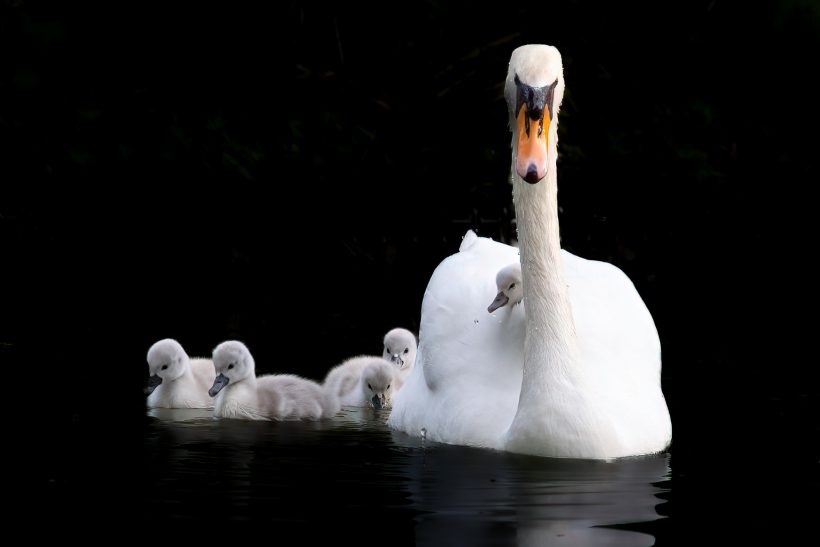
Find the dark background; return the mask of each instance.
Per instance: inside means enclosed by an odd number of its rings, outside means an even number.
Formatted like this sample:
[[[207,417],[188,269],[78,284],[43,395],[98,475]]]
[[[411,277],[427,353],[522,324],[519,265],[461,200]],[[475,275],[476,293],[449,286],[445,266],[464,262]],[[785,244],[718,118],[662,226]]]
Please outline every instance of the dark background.
[[[559,180],[563,247],[583,257],[611,261],[629,274],[656,320],[663,347],[663,385],[673,418],[675,472],[715,480],[708,455],[732,455],[733,466],[774,498],[817,487],[817,358],[805,349],[816,336],[808,281],[815,276],[814,202],[808,196],[818,180],[817,53],[820,49],[820,8],[816,2],[793,0],[757,2],[677,1],[642,3],[535,2],[476,5],[470,2],[359,2],[346,6],[317,2],[264,3],[48,2],[5,0],[0,7],[0,235],[2,294],[0,349],[7,375],[38,378],[45,386],[46,429],[88,419],[104,406],[119,418],[143,413],[146,349],[159,338],[176,337],[192,356],[206,355],[224,339],[243,339],[256,357],[258,372],[294,372],[319,380],[330,367],[353,354],[380,352],[383,333],[398,325],[417,331],[423,290],[436,264],[456,250],[466,228],[506,242],[511,233],[510,140],[502,88],[510,53],[518,45],[534,42],[556,45],[562,53],[567,89],[560,115]]]

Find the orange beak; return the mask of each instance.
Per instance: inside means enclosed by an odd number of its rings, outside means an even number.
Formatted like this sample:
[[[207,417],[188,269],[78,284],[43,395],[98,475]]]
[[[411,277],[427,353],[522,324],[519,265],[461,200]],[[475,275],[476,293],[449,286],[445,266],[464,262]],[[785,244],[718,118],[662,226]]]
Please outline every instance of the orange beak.
[[[515,164],[516,171],[522,179],[531,184],[535,184],[544,178],[547,172],[547,155],[548,131],[550,120],[549,111],[545,108],[543,112],[543,118],[536,120],[529,117],[527,106],[523,105],[520,109],[516,122],[516,136],[517,152]]]

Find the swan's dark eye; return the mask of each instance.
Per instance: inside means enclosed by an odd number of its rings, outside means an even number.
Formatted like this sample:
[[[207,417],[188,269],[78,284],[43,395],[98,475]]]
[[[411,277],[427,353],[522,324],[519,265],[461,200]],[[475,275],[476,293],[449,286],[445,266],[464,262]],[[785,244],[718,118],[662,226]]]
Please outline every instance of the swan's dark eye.
[[[368,387],[371,391],[373,390],[371,384],[368,383],[368,385],[367,383]]]
[[[234,368],[234,364],[229,364],[227,368],[229,369],[229,370]]]
[[[165,366],[164,364],[161,368],[161,370],[166,370],[168,367],[167,363]]]
[[[405,348],[404,352],[406,355],[409,351],[409,348]]]
[[[514,289],[516,284],[515,283],[511,283],[509,287],[509,291],[510,290]]]

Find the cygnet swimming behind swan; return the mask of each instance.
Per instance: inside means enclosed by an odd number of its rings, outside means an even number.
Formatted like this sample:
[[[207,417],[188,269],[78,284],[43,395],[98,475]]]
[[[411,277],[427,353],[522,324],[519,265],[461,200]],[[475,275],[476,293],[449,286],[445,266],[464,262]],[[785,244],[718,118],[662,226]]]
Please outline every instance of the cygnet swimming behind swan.
[[[402,385],[415,365],[417,348],[417,341],[415,335],[409,330],[402,328],[394,328],[385,335],[384,340],[383,358],[393,363],[399,373],[398,377]]]
[[[319,384],[311,380],[292,374],[263,375],[258,378],[255,374],[255,362],[249,350],[242,342],[233,340],[222,342],[213,350],[213,363],[217,374],[209,393],[215,397],[214,412],[217,417],[260,420],[284,420],[307,419],[315,420],[332,417],[339,409],[338,401],[326,393]]]
[[[367,406],[379,409],[392,407],[392,396],[400,382],[398,370],[391,363],[380,357],[374,356],[358,356],[349,359],[331,369],[328,373],[323,383],[324,389],[332,396],[336,397],[341,405],[362,407]]]
[[[214,383],[215,374],[212,360],[205,358],[190,358],[178,341],[169,338],[157,341],[148,349],[147,358],[150,374],[146,390],[148,396],[146,405],[150,408],[213,408],[213,399],[208,394],[208,389]]]

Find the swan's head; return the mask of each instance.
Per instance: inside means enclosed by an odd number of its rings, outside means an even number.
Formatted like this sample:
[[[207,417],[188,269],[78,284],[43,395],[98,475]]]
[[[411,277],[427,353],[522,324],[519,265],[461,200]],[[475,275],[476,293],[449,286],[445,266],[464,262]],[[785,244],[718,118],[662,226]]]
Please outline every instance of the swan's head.
[[[149,368],[149,379],[145,390],[147,395],[152,393],[157,386],[163,382],[170,382],[175,380],[184,374],[189,365],[189,357],[181,345],[175,340],[170,338],[161,340],[153,344],[149,349],[147,355],[147,360]]]
[[[412,368],[415,363],[417,344],[415,336],[409,330],[401,328],[394,328],[387,333],[384,338],[383,358],[393,364],[400,369]]]
[[[496,281],[498,293],[488,308],[488,312],[493,312],[509,303],[512,306],[519,304],[523,298],[523,292],[522,275],[520,263],[516,262],[502,268],[498,273],[496,277]]]
[[[547,175],[548,161],[549,139],[557,139],[557,119],[559,107],[563,97],[564,85],[561,55],[555,47],[544,45],[525,45],[515,49],[511,56],[505,88],[505,95],[510,116],[510,124],[513,135],[514,170],[520,178],[531,184],[541,181]]]
[[[235,383],[255,375],[255,362],[249,350],[242,342],[232,340],[223,342],[214,349],[212,355],[216,376],[213,386],[209,389],[209,394],[212,398],[229,383]]]
[[[394,367],[387,362],[373,362],[365,367],[362,372],[361,377],[362,389],[369,404],[376,409],[390,408],[392,405],[392,396],[395,385]]]

